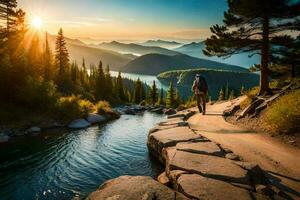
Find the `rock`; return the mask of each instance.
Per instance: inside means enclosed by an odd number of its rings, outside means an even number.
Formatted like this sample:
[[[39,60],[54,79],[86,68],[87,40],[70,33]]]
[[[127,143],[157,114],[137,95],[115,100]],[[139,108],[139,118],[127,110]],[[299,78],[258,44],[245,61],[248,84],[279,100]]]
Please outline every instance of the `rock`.
[[[177,125],[169,125],[167,126],[157,126],[149,130],[149,135],[155,132],[159,131],[173,128],[177,127]]]
[[[92,124],[105,122],[106,120],[107,119],[103,116],[98,114],[90,113],[89,115],[88,113],[87,121]]]
[[[167,117],[168,119],[177,118],[185,118],[185,114],[181,113],[177,113],[177,114],[170,115]]]
[[[172,190],[166,186],[165,186],[154,180],[150,177],[142,176],[122,176],[115,179],[110,180],[101,185],[98,190],[90,194],[87,198],[87,200],[155,200],[188,200],[188,198],[181,194],[177,192]]]
[[[178,143],[181,142],[185,142],[201,138],[202,137],[196,134],[193,131],[187,127],[175,127],[177,128],[173,128],[159,131],[153,133],[148,136],[148,141],[147,143],[149,150],[150,153],[155,156],[156,156],[163,164],[164,160],[162,153],[163,148],[174,146]]]
[[[210,155],[220,156],[224,156],[224,154],[221,150],[215,143],[211,142],[181,142],[176,145],[176,149],[180,151],[184,151],[194,153]]]
[[[170,109],[166,109],[164,112],[165,115],[172,115],[176,114],[176,110],[172,108],[168,108]]]
[[[180,123],[186,122],[182,119],[184,118],[171,118],[173,119],[169,119],[163,122],[158,123],[159,126],[165,126],[174,125],[178,125]]]
[[[84,119],[77,119],[73,121],[68,125],[69,128],[74,129],[80,129],[89,127],[91,124],[87,121]]]
[[[257,193],[262,194],[268,196],[273,196],[275,193],[271,188],[266,185],[258,184],[259,185],[255,185],[255,189]]]
[[[174,148],[168,148],[166,151],[166,162],[167,164],[166,169],[167,173],[173,170],[177,170],[177,169],[186,171],[190,173],[194,173],[202,175],[206,177],[213,178],[225,181],[230,181],[231,183],[240,184],[250,185],[250,181],[249,179],[247,170],[242,169],[242,168],[234,163],[234,161],[220,157],[201,154],[192,153],[183,151],[179,151]]]
[[[232,160],[239,161],[242,159],[237,155],[233,153],[227,153],[225,156],[225,158]]]
[[[189,174],[185,171],[179,170],[173,170],[169,172],[168,176],[170,181],[176,185],[175,183],[176,183],[178,178],[183,174]]]
[[[170,181],[166,174],[166,172],[164,172],[160,174],[157,179],[158,181],[159,182],[164,185],[168,186],[170,183]]]
[[[150,111],[158,114],[163,114],[163,108],[161,107],[153,109]]]
[[[125,114],[130,115],[136,115],[136,114],[133,110],[128,108],[129,109],[125,109],[124,112]]]
[[[215,179],[204,177],[200,175],[192,174],[183,174],[178,178],[177,182],[179,191],[186,195],[186,196],[191,198],[209,200],[207,199],[220,200],[226,199],[235,200],[250,200],[252,199],[250,194],[247,190],[240,188],[234,186],[228,183]]]
[[[0,143],[8,142],[10,138],[8,135],[1,133],[0,136]]]
[[[27,130],[26,132],[29,133],[36,133],[41,132],[41,128],[36,126],[34,126],[28,129]]]

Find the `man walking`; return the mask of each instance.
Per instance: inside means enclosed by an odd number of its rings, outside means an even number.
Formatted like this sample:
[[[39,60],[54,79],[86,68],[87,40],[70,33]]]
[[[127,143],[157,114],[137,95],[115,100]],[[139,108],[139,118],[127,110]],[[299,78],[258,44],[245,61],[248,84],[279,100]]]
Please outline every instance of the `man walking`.
[[[205,79],[202,75],[196,74],[195,79],[193,83],[192,90],[194,93],[196,97],[197,103],[198,108],[200,113],[203,113],[201,114],[205,115],[206,107],[206,97],[208,89],[207,83]],[[201,105],[202,102],[202,107]]]

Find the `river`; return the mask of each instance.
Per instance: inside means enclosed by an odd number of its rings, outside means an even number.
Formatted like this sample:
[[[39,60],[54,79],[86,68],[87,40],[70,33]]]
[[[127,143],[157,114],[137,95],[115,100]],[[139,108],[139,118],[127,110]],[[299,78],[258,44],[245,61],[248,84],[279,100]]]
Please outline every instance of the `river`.
[[[161,166],[149,157],[146,143],[148,130],[165,117],[146,112],[143,114],[132,116],[124,115],[118,120],[102,125],[91,127],[87,129],[73,131],[63,130],[49,131],[36,136],[12,139],[9,143],[4,144],[0,144],[0,200],[12,199],[14,200],[49,199],[71,199],[74,197],[84,198],[106,180],[117,177],[121,175],[145,175],[155,177],[161,170]]]

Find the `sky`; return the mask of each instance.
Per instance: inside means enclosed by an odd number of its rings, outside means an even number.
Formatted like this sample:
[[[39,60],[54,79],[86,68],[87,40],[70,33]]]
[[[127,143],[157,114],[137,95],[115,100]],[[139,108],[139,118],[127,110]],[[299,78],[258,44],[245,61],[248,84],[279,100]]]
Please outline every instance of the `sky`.
[[[144,41],[150,39],[159,39],[183,41],[198,41],[207,38],[210,34],[209,27],[218,23],[222,23],[223,14],[227,7],[227,0],[19,0],[19,7],[23,9],[27,14],[29,23],[33,18],[38,17],[42,19],[42,29],[52,34],[57,33],[59,28],[62,27],[67,37],[76,38],[88,41],[110,41],[114,40],[121,41]]]

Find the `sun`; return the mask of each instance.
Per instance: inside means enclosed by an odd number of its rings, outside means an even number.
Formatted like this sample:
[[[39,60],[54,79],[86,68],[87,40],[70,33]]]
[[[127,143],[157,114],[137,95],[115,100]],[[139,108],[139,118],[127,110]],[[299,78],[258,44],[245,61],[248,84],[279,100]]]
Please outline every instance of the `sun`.
[[[33,18],[31,22],[31,26],[37,29],[40,29],[42,27],[43,23],[41,18],[37,16],[33,17]]]

